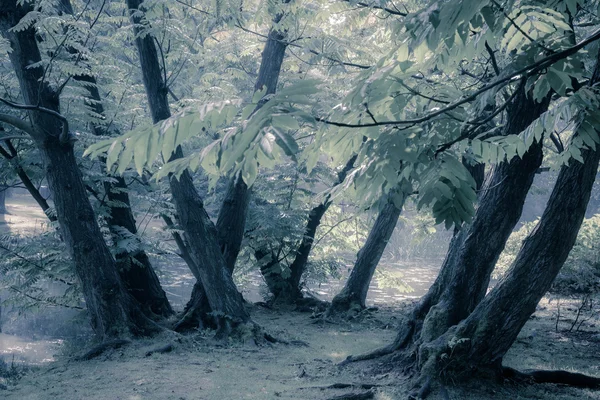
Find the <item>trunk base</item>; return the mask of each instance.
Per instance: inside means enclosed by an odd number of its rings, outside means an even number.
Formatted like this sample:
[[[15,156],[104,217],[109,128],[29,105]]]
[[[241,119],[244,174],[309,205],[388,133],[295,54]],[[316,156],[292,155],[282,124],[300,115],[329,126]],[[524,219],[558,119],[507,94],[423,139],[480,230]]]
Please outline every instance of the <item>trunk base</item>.
[[[347,294],[342,291],[342,292],[335,296],[325,314],[325,318],[332,318],[353,319],[364,310],[367,308],[361,301],[359,297],[354,295],[353,293]]]
[[[186,306],[180,318],[173,327],[174,331],[182,333],[187,331],[207,329],[218,329],[218,326],[210,316],[211,311],[210,306],[202,285],[198,282],[196,282],[193,288],[191,297]]]

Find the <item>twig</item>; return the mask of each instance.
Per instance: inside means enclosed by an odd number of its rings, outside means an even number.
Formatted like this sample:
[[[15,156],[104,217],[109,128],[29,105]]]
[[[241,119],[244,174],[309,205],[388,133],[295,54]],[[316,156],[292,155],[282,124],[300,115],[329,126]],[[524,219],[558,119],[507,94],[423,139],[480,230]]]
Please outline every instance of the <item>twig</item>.
[[[358,5],[362,7],[375,9],[384,11],[390,14],[400,16],[406,16],[409,14],[406,12],[402,12],[396,9],[397,10],[395,10],[388,8],[362,2],[358,2],[356,3],[352,3],[354,5]],[[347,2],[351,2],[351,0],[343,0],[341,1]]]
[[[485,45],[485,47],[488,52],[490,56],[490,60],[492,64],[492,66],[497,77],[498,76],[500,75],[500,70],[497,63],[493,49],[489,46],[488,42],[486,40]]]

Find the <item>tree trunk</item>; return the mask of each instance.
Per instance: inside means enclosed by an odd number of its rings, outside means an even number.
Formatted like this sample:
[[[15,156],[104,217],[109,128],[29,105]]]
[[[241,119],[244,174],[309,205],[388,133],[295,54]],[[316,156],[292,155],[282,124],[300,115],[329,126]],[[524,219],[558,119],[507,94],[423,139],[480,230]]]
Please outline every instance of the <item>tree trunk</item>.
[[[457,326],[453,327],[437,340],[421,346],[420,359],[425,374],[445,368],[446,363],[451,367],[446,373],[456,376],[463,373],[470,374],[476,370],[498,372],[501,365],[502,359],[533,312],[542,297],[549,289],[559,272],[575,242],[580,227],[584,217],[597,172],[600,159],[600,152],[587,149],[582,150],[583,164],[574,160],[569,160],[569,166],[562,167],[545,210],[537,226],[525,240],[515,260],[505,276],[465,320]],[[600,56],[589,85],[600,81]],[[452,338],[463,339],[449,354],[448,343]],[[446,362],[440,361],[440,355],[445,352],[450,355]]]
[[[9,189],[5,186],[0,185],[0,214],[5,214],[7,213],[6,204],[6,191]]]
[[[310,211],[302,240],[297,248],[295,257],[290,267],[290,275],[285,279],[281,273],[273,272],[271,268],[261,268],[261,271],[275,300],[291,303],[296,302],[302,298],[301,284],[301,279],[306,267],[315,236],[317,230],[325,213],[331,204],[330,195],[327,195],[324,201]],[[348,161],[344,167],[338,174],[338,178],[334,186],[341,184],[344,180],[348,172],[352,169],[357,156],[355,155]]]
[[[536,172],[542,161],[542,144],[535,142],[522,158],[517,158],[494,166],[480,191],[479,204],[474,218],[470,225],[462,227],[453,237],[438,277],[427,293],[417,304],[400,330],[395,342],[389,350],[405,347],[414,342],[428,342],[443,334],[449,327],[456,324],[469,315],[485,295],[489,284],[490,276],[509,236],[520,218],[524,202]],[[508,112],[508,121],[504,129],[504,135],[518,134],[525,129],[549,107],[549,96],[540,103],[534,102],[521,88]]]
[[[225,259],[228,272],[233,274],[237,257],[240,252],[244,235],[249,203],[251,196],[251,191],[243,180],[240,174],[231,180],[221,207],[219,211],[216,227],[218,233],[219,245]]]
[[[90,315],[93,329],[100,337],[112,337],[131,333],[136,335],[160,329],[141,314],[136,304],[126,291],[119,277],[115,262],[106,244],[98,226],[94,212],[88,198],[74,154],[72,143],[60,141],[62,122],[54,116],[40,111],[29,111],[32,124],[31,134],[42,156],[62,235],[65,242],[74,261],[76,272],[81,282],[87,308]],[[35,38],[35,31],[32,27],[18,32],[9,30],[31,9],[30,5],[16,6],[13,0],[0,0],[0,30],[3,36],[10,41],[12,50],[10,58],[21,88],[21,93],[26,104],[36,105],[59,113],[59,97],[43,79],[43,68],[39,66],[34,68],[29,66],[40,62],[41,58]]]
[[[344,287],[339,294],[335,296],[327,313],[327,315],[341,314],[364,309],[368,291],[373,275],[386,247],[389,240],[392,235],[402,210],[395,205],[390,199],[380,212],[374,224],[364,245],[357,254],[357,259],[349,277]]]
[[[235,324],[249,321],[249,316],[244,307],[242,296],[238,291],[227,269],[224,258],[220,250],[216,228],[208,216],[203,206],[203,202],[194,185],[191,176],[188,171],[184,171],[178,180],[170,176],[169,183],[176,209],[179,224],[183,232],[193,265],[196,270],[192,271],[199,281],[203,288],[209,305],[212,311],[221,314],[220,322],[228,322],[222,327],[229,327],[231,321]],[[171,116],[167,97],[168,89],[165,84],[158,59],[157,51],[152,35],[140,36],[138,24],[144,23],[139,16],[132,13],[131,17],[136,35],[135,42],[139,53],[142,72],[153,122],[157,123]],[[141,2],[137,0],[127,0],[127,4],[130,11],[139,10]],[[183,157],[182,149],[178,148],[171,158],[172,160]]]
[[[219,213],[216,225],[219,236],[219,244],[225,258],[228,270],[232,273],[240,250],[244,234],[250,199],[251,191],[241,177],[237,176],[232,179]],[[255,84],[255,92],[266,87],[266,94],[275,94],[279,77],[287,46],[284,34],[275,29],[271,28],[262,54],[260,67],[257,80]],[[283,15],[277,15],[274,19],[274,24],[278,23]],[[256,110],[260,108],[263,103],[259,103]],[[290,0],[284,0],[285,4]]]

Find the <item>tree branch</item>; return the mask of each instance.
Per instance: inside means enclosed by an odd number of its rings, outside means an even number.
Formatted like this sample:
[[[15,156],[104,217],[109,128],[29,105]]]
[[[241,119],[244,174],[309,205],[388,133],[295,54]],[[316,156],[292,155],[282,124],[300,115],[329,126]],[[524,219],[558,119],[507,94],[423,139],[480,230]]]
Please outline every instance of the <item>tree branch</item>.
[[[55,117],[61,121],[63,125],[62,133],[59,138],[62,144],[68,143],[69,139],[69,126],[67,118],[61,114],[53,110],[45,108],[40,106],[28,105],[15,103],[6,99],[0,97],[0,102],[5,104],[12,108],[18,109],[27,110],[39,111],[50,115]],[[4,121],[20,129],[24,130],[19,126],[7,121]],[[30,132],[26,131],[30,134],[35,134],[34,129]]]
[[[355,128],[359,128],[379,126],[419,124],[430,120],[436,117],[474,100],[480,95],[491,89],[501,85],[510,83],[514,78],[519,77],[525,79],[534,74],[547,68],[551,65],[567,57],[576,53],[582,48],[591,43],[600,39],[600,29],[577,44],[562,51],[554,53],[542,59],[508,75],[486,85],[472,94],[457,101],[445,107],[418,118],[392,121],[384,121],[376,123],[360,124],[348,124],[340,122],[330,121],[323,118],[315,117],[315,120],[326,124],[340,127]]]
[[[36,131],[34,127],[22,119],[8,114],[4,114],[0,113],[0,122],[3,122],[23,131],[30,135],[35,137]],[[9,138],[11,137],[5,136],[1,138]]]

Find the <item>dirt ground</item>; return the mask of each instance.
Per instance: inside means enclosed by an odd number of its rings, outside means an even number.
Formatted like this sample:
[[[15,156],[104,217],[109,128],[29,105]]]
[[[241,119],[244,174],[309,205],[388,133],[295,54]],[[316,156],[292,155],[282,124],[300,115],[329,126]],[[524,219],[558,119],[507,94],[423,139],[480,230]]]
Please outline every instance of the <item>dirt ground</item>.
[[[338,323],[320,322],[305,313],[270,310],[257,306],[252,306],[253,319],[270,333],[280,338],[306,342],[307,346],[301,344],[256,346],[253,341],[218,344],[213,341],[209,332],[200,332],[185,336],[170,333],[156,338],[140,340],[123,348],[110,351],[91,361],[75,361],[73,357],[84,352],[85,346],[67,343],[55,361],[28,373],[16,385],[0,392],[0,398],[11,400],[81,399],[126,400],[172,399],[179,400],[274,399],[331,399],[347,393],[362,393],[368,391],[357,386],[340,389],[325,388],[334,384],[373,384],[374,399],[382,400],[405,399],[409,390],[407,378],[399,371],[380,372],[379,361],[363,362],[341,367],[337,364],[351,354],[361,353],[389,343],[393,339],[400,314],[406,307],[399,305],[367,313],[358,321]],[[565,369],[600,376],[600,343],[594,341],[593,322],[584,324],[588,332],[565,332],[569,321],[562,322],[556,334],[551,304],[545,301],[527,325],[507,357],[505,364],[517,368]],[[450,399],[600,399],[600,392],[553,385],[527,385],[508,382],[493,384],[488,383],[461,387],[447,387]],[[145,355],[148,351],[167,343],[175,344],[172,353]],[[442,399],[441,395],[434,393],[430,399]]]
[[[250,311],[253,319],[272,335],[290,341],[300,341],[307,344],[256,346],[252,340],[217,343],[213,341],[211,332],[200,332],[183,336],[172,333],[149,339],[143,339],[89,361],[75,361],[92,344],[71,340],[60,341],[57,354],[45,353],[41,358],[37,352],[50,351],[46,345],[40,350],[32,349],[38,359],[55,359],[30,370],[16,383],[3,390],[2,385],[9,383],[0,379],[0,399],[13,400],[94,400],[195,400],[282,399],[325,400],[351,393],[373,392],[376,400],[406,399],[410,389],[408,379],[400,369],[382,369],[378,360],[341,366],[337,365],[349,355],[363,353],[387,344],[393,339],[402,314],[412,300],[393,302],[350,322],[329,323],[312,318],[310,314],[284,310],[272,310],[254,305]],[[562,318],[556,330],[556,304],[544,299],[505,359],[505,365],[520,369],[560,369],[600,376],[600,322],[597,310],[582,316],[586,320],[579,331],[567,332],[577,312],[577,302],[561,301]],[[600,399],[600,392],[548,384],[536,385],[485,382],[447,388],[450,399],[507,399],[546,399],[551,400]],[[0,232],[9,229],[11,233],[30,234],[47,228],[43,213],[32,204],[24,203],[20,199],[9,207],[11,214],[0,218]],[[33,346],[37,341],[7,335],[0,343],[21,349]],[[146,356],[147,351],[171,343],[173,352]],[[5,361],[10,362],[9,349],[0,349]],[[432,393],[430,399],[443,399],[440,393]],[[345,388],[335,389],[329,387],[336,384]],[[181,286],[175,282],[168,290]],[[365,384],[373,389],[361,388]]]

